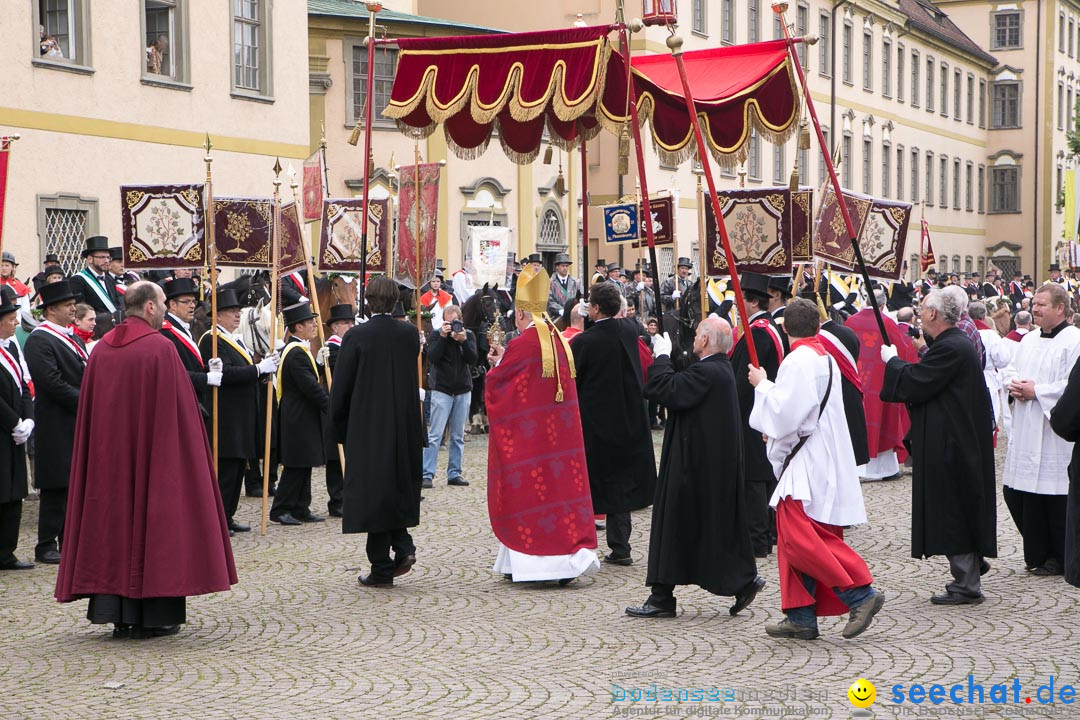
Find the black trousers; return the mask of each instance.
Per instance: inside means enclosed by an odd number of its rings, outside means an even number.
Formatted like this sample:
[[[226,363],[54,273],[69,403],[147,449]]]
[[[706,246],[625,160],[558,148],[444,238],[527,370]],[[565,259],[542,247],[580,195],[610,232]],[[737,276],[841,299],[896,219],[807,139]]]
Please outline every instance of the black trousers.
[[[674,595],[675,585],[659,583],[654,583],[651,587],[651,594],[646,603],[664,610],[675,610],[677,605]]]
[[[328,511],[339,515],[342,511],[343,505],[343,475],[342,470],[337,452],[337,447],[335,444],[333,455],[327,458],[327,462],[325,466],[326,482],[329,497],[328,504]]]
[[[59,550],[62,541],[67,502],[67,487],[57,489],[41,489],[39,495],[39,508],[38,541],[35,550],[36,558],[48,550]]]
[[[409,555],[415,554],[416,549],[410,534],[406,528],[368,533],[366,544],[366,552],[371,568],[371,576],[373,580],[381,582],[392,581],[395,567]],[[391,559],[390,552],[393,547],[395,557]]]
[[[1012,517],[1023,538],[1023,546],[1025,565],[1030,568],[1041,566],[1049,559],[1054,559],[1063,564],[1065,555],[1067,495],[1042,495],[1004,487],[1003,496]]]
[[[270,513],[270,518],[276,518],[287,513],[292,514],[295,518],[300,519],[310,514],[311,494],[311,480],[312,468],[283,467]]]
[[[776,478],[771,478],[761,481],[750,478],[746,484],[748,527],[751,538],[752,546],[756,554],[771,552],[776,539],[775,511],[768,504],[777,484]]]
[[[249,460],[247,469],[245,473],[245,491],[248,496],[262,496],[263,473],[262,468],[262,456],[256,459]],[[270,471],[269,488],[271,493],[276,492],[276,486],[278,475],[277,449],[272,448],[270,458]]]
[[[21,522],[22,500],[17,500],[12,502],[0,503],[0,563],[5,563],[16,559],[14,554],[17,547]]]
[[[238,458],[219,458],[218,465],[218,478],[225,515],[230,522],[238,507],[239,500],[245,476],[246,460]]]
[[[624,558],[630,555],[631,548],[629,540],[631,532],[631,516],[629,512],[623,513],[608,513],[606,517],[606,539],[612,555],[617,558]]]
[[[151,628],[182,624],[186,622],[186,597],[169,597],[138,599],[123,597],[118,595],[98,594],[90,596],[87,614],[88,621],[95,624],[112,624]]]

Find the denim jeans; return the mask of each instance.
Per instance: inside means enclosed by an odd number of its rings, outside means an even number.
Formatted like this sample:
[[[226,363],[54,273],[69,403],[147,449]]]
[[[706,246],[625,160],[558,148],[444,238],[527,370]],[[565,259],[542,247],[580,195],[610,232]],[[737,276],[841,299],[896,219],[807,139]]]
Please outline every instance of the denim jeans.
[[[423,460],[423,479],[432,479],[435,475],[438,453],[443,435],[448,423],[450,432],[449,459],[447,474],[448,479],[460,478],[462,474],[462,459],[464,447],[464,429],[468,416],[471,398],[471,391],[456,395],[451,395],[436,391],[432,391],[427,394],[431,401],[431,412],[427,446],[424,451]]]
[[[853,609],[872,598],[877,592],[869,585],[844,590],[834,589],[835,594],[849,609]],[[798,625],[808,627],[817,627],[817,620],[814,605],[789,609],[785,612],[789,620]],[[803,574],[803,583],[809,593],[813,595],[816,589],[816,581],[810,576]]]

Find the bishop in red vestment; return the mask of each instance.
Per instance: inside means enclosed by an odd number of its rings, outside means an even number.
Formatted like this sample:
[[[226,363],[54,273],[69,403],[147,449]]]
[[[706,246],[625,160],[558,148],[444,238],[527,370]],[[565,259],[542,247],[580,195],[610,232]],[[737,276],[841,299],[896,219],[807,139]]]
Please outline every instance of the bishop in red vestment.
[[[164,316],[164,292],[152,282],[134,283],[125,293],[126,319],[100,341],[87,367],[80,394],[74,442],[64,544],[54,597],[62,603],[89,597],[88,619],[95,623],[114,623],[116,637],[151,637],[175,633],[186,618],[186,597],[227,590],[237,581],[224,511],[201,413],[190,381],[172,344],[158,333]],[[131,398],[126,412],[118,415],[113,398]]]

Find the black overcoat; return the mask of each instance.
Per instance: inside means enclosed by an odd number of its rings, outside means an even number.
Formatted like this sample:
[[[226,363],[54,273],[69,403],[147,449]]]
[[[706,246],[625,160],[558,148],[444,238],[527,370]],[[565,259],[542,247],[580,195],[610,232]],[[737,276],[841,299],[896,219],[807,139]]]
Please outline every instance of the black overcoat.
[[[279,463],[285,467],[317,467],[325,464],[324,440],[322,423],[329,406],[329,399],[309,356],[302,348],[289,350],[289,345],[299,343],[298,339],[290,337],[283,351],[284,358],[278,371],[281,383],[281,394],[279,402]]]
[[[741,336],[735,344],[730,357],[735,378],[739,404],[744,452],[745,481],[763,483],[770,487],[776,482],[773,470],[766,453],[766,446],[761,434],[749,428],[749,419],[754,403],[754,388],[750,384],[748,378],[750,360],[745,336]],[[770,331],[764,328],[751,328],[760,367],[766,371],[769,380],[775,380],[782,357],[778,353]],[[766,318],[775,325],[767,312],[750,319]]]
[[[381,314],[346,332],[336,359],[331,401],[331,414],[338,440],[344,445],[345,461],[343,517],[342,529],[344,533],[379,532],[417,526],[419,519],[424,433],[416,365],[419,352],[419,335],[415,327]]]
[[[727,355],[713,355],[676,373],[668,356],[659,357],[649,368],[645,397],[667,407],[668,413],[653,511],[646,584],[697,585],[716,595],[734,595],[758,575],[746,519],[741,427],[734,374]]]
[[[265,429],[265,418],[259,414],[259,393],[265,394],[266,386],[260,382],[258,369],[249,359],[219,337],[218,346],[218,356],[223,365],[223,379],[218,391],[218,457],[238,459],[254,459],[258,457],[259,435]],[[199,341],[199,348],[206,364],[212,357],[212,335],[207,331]],[[212,391],[208,391],[208,409],[212,408]],[[208,422],[208,437],[211,437],[212,429]]]
[[[25,342],[24,356],[34,384],[35,394],[35,426],[34,485],[40,489],[62,489],[68,486],[77,411],[85,363],[76,353],[67,340],[63,340],[43,330],[34,330]],[[71,341],[84,348],[82,340],[72,336]]]
[[[1066,389],[1051,412],[1050,424],[1055,433],[1067,441],[1075,443],[1068,470],[1070,482],[1067,503],[1067,512],[1064,568],[1066,581],[1072,585],[1080,587],[1080,442],[1080,372],[1080,362],[1071,371]]]
[[[209,418],[210,401],[209,386],[206,372],[201,353],[196,353],[185,343],[169,330],[162,328],[159,332],[173,344],[194,388],[197,400],[204,419]],[[165,319],[180,333],[189,339],[193,345],[196,342],[173,315],[167,313]]]
[[[905,402],[912,424],[905,440],[913,462],[912,498],[912,558],[972,553],[985,557],[996,557],[996,487],[993,442],[993,415],[978,353],[962,330],[952,327],[938,335],[920,362],[911,364],[894,357],[887,363],[880,399],[886,402]]]
[[[631,319],[612,319],[599,322],[575,337],[571,347],[574,357],[581,423],[594,511],[599,514],[629,512],[652,505],[656,484],[656,469],[649,418],[642,394],[644,383],[638,347],[637,321]]]
[[[0,504],[21,500],[28,495],[27,483],[26,445],[16,445],[10,431],[23,419],[34,419],[33,403],[26,383],[21,379],[17,382],[5,368],[0,368]],[[9,354],[13,356],[16,369],[21,376],[21,368],[18,364],[18,352]],[[13,337],[9,344],[18,345]]]

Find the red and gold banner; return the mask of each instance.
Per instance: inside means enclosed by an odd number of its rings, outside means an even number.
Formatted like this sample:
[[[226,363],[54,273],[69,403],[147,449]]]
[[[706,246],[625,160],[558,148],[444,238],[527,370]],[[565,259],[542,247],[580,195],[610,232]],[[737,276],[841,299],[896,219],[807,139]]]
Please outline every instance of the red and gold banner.
[[[273,208],[272,200],[268,198],[244,198],[216,197],[213,202],[215,243],[218,266],[269,269],[271,265],[271,253]],[[301,231],[295,203],[290,203],[282,207],[282,226],[279,239],[280,245],[280,272],[289,272],[305,265]]]
[[[654,242],[655,246],[673,245],[675,241],[675,233],[674,222],[675,218],[674,201],[670,195],[664,197],[650,198],[650,211],[653,223]],[[643,246],[647,247],[646,229],[644,225],[645,214],[644,209],[644,203],[639,203],[638,212],[641,219],[640,228],[640,239],[632,243],[632,247],[637,248]]]
[[[282,225],[279,238],[280,245],[279,252],[279,268],[282,273],[288,273],[306,266],[306,261],[304,256],[306,243],[304,241],[298,205],[294,202],[290,202],[282,207],[281,216]]]
[[[366,264],[362,258],[362,226],[363,201],[360,197],[340,199],[327,199],[323,201],[319,247],[316,258],[319,271],[360,273],[364,271],[385,274],[391,234],[391,221],[388,199],[370,200],[368,210],[368,231]]]
[[[8,169],[12,139],[6,135],[0,138],[0,247],[2,247],[4,238],[3,233]]]
[[[434,273],[436,249],[439,184],[441,167],[437,162],[418,165],[401,166],[398,176],[399,180],[398,230],[394,254],[394,274],[397,279],[409,279],[419,287]],[[417,205],[419,201],[419,230],[417,226]],[[419,167],[419,184],[417,184],[417,167]],[[419,250],[419,276],[417,257]]]
[[[123,242],[123,251],[126,267],[133,269],[201,268],[206,260],[204,249],[205,240],[203,184],[189,185],[141,185],[121,186],[121,199]]]
[[[860,237],[860,246],[869,276],[884,280],[897,281],[900,277],[903,261],[903,253],[912,211],[912,204],[874,198]]]
[[[809,244],[810,220],[809,211],[812,201],[812,190],[802,189],[793,194],[786,186],[782,187],[733,190],[717,193],[738,271],[772,275],[790,274],[792,270],[793,245],[797,242]],[[706,197],[705,214],[707,274],[727,276],[731,275],[720,238],[711,201]]]
[[[324,174],[322,150],[318,150],[304,161],[302,181],[303,215],[304,221],[314,221],[321,219],[322,204],[325,197]]]
[[[814,257],[836,267],[851,270],[856,266],[855,254],[842,213],[831,185],[827,185],[824,190],[823,197],[818,213],[813,240]],[[873,201],[870,197],[844,190],[843,195],[853,227],[856,238],[860,237]]]

